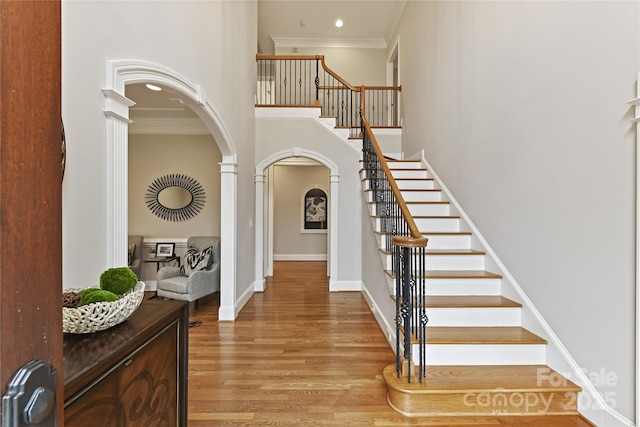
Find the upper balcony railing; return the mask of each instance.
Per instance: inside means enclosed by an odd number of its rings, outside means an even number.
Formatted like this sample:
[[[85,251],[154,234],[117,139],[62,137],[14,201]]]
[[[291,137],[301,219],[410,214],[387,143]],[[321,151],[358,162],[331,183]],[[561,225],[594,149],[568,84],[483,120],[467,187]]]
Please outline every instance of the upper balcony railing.
[[[256,106],[262,107],[271,106],[310,106],[321,107],[321,116],[336,117],[336,126],[352,129],[351,135],[358,133],[361,127],[360,112],[365,113],[372,127],[399,127],[399,115],[398,111],[400,86],[352,86],[325,65],[324,56],[277,56],[257,55],[257,81]]]

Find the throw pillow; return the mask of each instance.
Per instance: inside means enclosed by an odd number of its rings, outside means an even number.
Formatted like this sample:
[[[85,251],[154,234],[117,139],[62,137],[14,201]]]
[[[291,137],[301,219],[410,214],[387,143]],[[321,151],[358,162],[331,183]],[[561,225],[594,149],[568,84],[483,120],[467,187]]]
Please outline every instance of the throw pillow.
[[[136,245],[137,244],[133,243],[132,244],[128,246],[128,264],[129,266],[132,265],[133,260],[136,247]]]
[[[181,275],[189,276],[192,272],[196,271],[209,269],[211,265],[213,247],[210,246],[199,252],[195,247],[189,247],[186,251],[181,269]]]

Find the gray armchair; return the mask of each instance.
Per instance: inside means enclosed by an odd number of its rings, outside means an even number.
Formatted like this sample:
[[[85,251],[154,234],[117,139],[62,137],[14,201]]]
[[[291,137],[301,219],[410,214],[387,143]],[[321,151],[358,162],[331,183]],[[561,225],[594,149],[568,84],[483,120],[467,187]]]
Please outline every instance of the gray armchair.
[[[194,304],[199,298],[220,291],[220,238],[212,236],[198,236],[188,238],[187,243],[187,248],[194,247],[200,252],[212,245],[211,263],[209,269],[190,272],[189,276],[181,275],[181,267],[164,267],[159,270],[157,274],[157,295],[160,297],[188,301],[190,304],[190,313],[192,312]]]
[[[128,249],[131,249],[133,244],[133,253],[129,257],[128,267],[135,273],[138,278],[140,278],[141,270],[141,257],[143,241],[143,236],[131,235],[128,238]]]

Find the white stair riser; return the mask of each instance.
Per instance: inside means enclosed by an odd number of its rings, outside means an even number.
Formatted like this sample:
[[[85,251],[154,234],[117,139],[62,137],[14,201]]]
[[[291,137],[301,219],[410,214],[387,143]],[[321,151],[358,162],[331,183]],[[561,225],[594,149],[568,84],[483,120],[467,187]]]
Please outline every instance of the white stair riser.
[[[321,117],[317,120],[324,124],[328,126],[328,127],[335,128],[336,124],[336,119],[331,117]]]
[[[427,254],[425,258],[425,264],[427,271],[432,270],[484,270],[484,260],[485,256],[481,254],[479,255],[429,255]],[[393,265],[392,255],[387,254],[386,270],[393,270]]]
[[[401,193],[403,198],[405,202],[437,202],[441,201],[442,194],[441,191],[406,191]],[[374,191],[365,188],[366,202],[374,202]]]
[[[478,308],[465,308],[427,308],[427,315],[429,319],[428,326],[467,326],[471,327],[492,326],[521,326],[521,309],[518,307],[510,307],[502,308],[498,307]]]
[[[415,217],[420,216],[448,216],[450,210],[448,204],[444,203],[407,203],[408,208],[411,215]],[[377,215],[379,209],[382,212],[383,208],[378,209],[378,204],[374,203],[373,201],[369,201],[368,203],[370,214],[373,216]]]
[[[459,231],[460,218],[451,217],[443,217],[445,218],[438,217],[434,218],[414,217],[414,221],[419,231],[424,233],[431,232],[455,232]]]
[[[387,164],[390,169],[395,169],[393,168],[401,169],[405,169],[416,168],[414,169],[422,168],[422,165],[420,161],[404,161],[402,162],[388,161]]]
[[[471,236],[466,234],[460,235],[447,235],[449,234],[441,235],[425,234],[423,235],[429,239],[427,246],[430,249],[470,249],[471,245]],[[387,240],[385,234],[377,234],[378,245],[381,250],[385,251],[388,249],[386,244]]]
[[[424,233],[433,232],[455,232],[459,231],[459,219],[455,218],[413,218],[418,230]],[[386,222],[383,217],[376,217],[374,225],[377,232],[386,232],[384,225]]]
[[[401,195],[405,202],[426,201],[442,201],[442,191],[408,191],[404,190],[406,191],[401,191]]]
[[[428,240],[427,247],[430,249],[470,249],[471,245],[471,236],[467,234],[453,235],[448,235],[422,234],[429,239]]]
[[[406,203],[412,216],[444,216],[449,215],[450,211],[450,205],[447,203]]]
[[[400,190],[407,190],[434,189],[434,181],[430,179],[429,180],[425,179],[420,179],[418,180],[396,180],[396,184]]]
[[[541,344],[427,344],[426,357],[426,364],[429,365],[543,365],[546,363],[545,358],[545,345]],[[419,350],[416,344],[412,350],[414,363],[419,364]]]
[[[349,131],[348,129],[340,128],[334,128],[333,131],[335,134],[343,138],[348,138],[349,136]]]
[[[469,295],[500,295],[501,280],[498,278],[483,279],[463,278],[457,279],[426,279],[426,291],[427,295],[440,296],[445,296],[450,295],[454,296]]]
[[[428,178],[428,172],[424,169],[417,169],[415,170],[391,170],[392,175],[395,179],[402,178],[415,178],[413,179]]]

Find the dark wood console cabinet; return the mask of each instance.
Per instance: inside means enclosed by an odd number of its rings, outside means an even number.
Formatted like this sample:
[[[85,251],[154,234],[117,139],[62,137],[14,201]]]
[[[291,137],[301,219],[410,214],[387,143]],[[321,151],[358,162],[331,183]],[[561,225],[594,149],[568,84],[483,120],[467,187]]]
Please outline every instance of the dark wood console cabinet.
[[[188,305],[181,301],[162,300],[153,298],[142,302],[138,308],[126,321],[107,330],[91,334],[80,335],[64,334],[64,425],[72,427],[187,426],[187,407]]]

